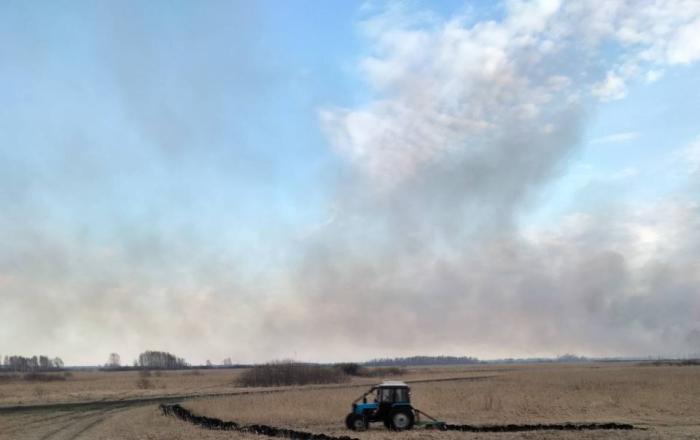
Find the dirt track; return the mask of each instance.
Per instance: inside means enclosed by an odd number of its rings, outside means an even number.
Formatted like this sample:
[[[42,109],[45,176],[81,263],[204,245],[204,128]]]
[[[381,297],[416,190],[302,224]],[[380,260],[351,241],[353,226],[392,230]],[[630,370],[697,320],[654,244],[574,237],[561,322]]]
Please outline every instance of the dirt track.
[[[29,414],[25,417],[16,417],[7,422],[3,423],[5,426],[0,434],[0,438],[28,438],[40,440],[63,440],[80,438],[85,433],[85,438],[89,438],[89,431],[117,413],[126,410],[127,406],[85,410],[79,411],[71,410],[63,411],[59,414],[51,413],[43,414]]]

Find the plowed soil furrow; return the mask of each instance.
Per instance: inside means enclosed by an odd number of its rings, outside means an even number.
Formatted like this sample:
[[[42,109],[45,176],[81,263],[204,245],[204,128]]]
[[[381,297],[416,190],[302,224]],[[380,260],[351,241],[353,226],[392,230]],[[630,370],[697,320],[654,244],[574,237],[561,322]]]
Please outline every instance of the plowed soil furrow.
[[[274,437],[281,437],[302,440],[357,440],[347,436],[335,437],[324,434],[317,434],[258,424],[243,425],[233,421],[224,421],[220,419],[197,415],[177,404],[172,405],[161,405],[160,407],[164,415],[174,416],[179,419],[207,429],[245,432]],[[439,429],[446,431],[479,432],[515,432],[538,431],[577,431],[600,430],[631,430],[636,429],[632,424],[610,423],[574,423],[552,424],[515,424],[493,425],[460,425],[448,424]]]
[[[245,425],[230,421],[223,421],[219,419],[196,415],[179,405],[175,404],[173,405],[161,405],[160,407],[164,415],[169,415],[203,428],[215,430],[234,431],[256,434],[271,437],[278,437],[299,440],[360,440],[355,438],[344,436],[335,437],[324,434],[319,434],[259,424]]]
[[[576,431],[599,430],[631,430],[635,429],[634,425],[610,422],[611,423],[576,423],[542,424],[515,424],[493,425],[461,425],[447,424],[443,429],[449,431],[476,432],[515,432],[538,431]]]

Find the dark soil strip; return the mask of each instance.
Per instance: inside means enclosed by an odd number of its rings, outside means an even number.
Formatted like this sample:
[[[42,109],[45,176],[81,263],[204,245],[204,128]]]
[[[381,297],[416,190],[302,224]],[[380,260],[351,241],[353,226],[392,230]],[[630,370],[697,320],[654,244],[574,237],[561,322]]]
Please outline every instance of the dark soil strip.
[[[525,424],[521,425],[517,424],[499,425],[462,425],[446,424],[442,430],[470,432],[512,432],[535,431],[547,430],[562,431],[606,430],[632,430],[636,428],[630,424],[612,423],[565,423],[561,424]]]
[[[249,433],[273,437],[280,437],[299,440],[360,440],[358,439],[346,436],[337,437],[324,434],[318,434],[265,425],[256,424],[250,425],[243,425],[230,421],[223,421],[219,419],[196,415],[192,413],[178,404],[159,406],[164,415],[171,415],[182,420],[207,429],[215,430],[236,431],[245,433]]]
[[[196,415],[178,404],[159,406],[164,415],[170,415],[187,422],[209,429],[245,432],[274,437],[280,437],[303,440],[359,440],[346,436],[336,437],[323,434],[317,434],[258,424],[250,425],[242,425],[232,421],[223,421],[219,419]],[[481,425],[462,425],[446,424],[439,430],[450,431],[475,432],[516,432],[549,430],[562,431],[607,430],[632,430],[636,428],[631,424],[611,423],[566,423],[562,424],[535,424]]]

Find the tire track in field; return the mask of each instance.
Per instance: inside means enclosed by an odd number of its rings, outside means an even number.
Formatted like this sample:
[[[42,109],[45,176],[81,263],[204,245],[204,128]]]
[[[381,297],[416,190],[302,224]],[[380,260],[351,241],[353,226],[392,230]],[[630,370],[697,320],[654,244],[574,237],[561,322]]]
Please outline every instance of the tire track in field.
[[[102,414],[102,416],[92,421],[80,429],[80,430],[73,434],[73,439],[76,439],[86,432],[104,422],[108,417],[109,412],[112,414],[124,411],[128,408],[120,409],[111,411],[107,411]]]
[[[44,417],[35,417],[34,419],[32,414],[28,414],[23,418],[17,418],[12,420],[12,425],[7,427],[3,431],[3,433],[11,434],[21,430],[24,430],[28,427],[37,427],[52,421],[60,422],[58,419],[70,417],[71,413],[69,412],[64,412],[59,414],[51,415]]]
[[[61,422],[63,422],[58,428],[48,432],[39,438],[39,440],[68,439],[74,439],[81,435],[90,429],[100,424],[111,415],[126,410],[127,407],[119,408],[96,410],[92,411],[87,414],[83,414],[72,412],[65,414],[69,417]],[[71,430],[78,428],[76,432],[71,432]]]

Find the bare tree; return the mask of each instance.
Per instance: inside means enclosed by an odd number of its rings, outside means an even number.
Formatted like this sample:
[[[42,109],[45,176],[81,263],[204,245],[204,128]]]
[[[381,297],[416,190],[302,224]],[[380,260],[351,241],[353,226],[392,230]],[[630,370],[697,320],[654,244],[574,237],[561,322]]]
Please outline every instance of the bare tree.
[[[147,351],[139,355],[138,364],[141,368],[160,369],[175,369],[187,367],[187,362],[182,358],[177,357],[171,353],[155,351]]]
[[[109,355],[109,359],[107,365],[107,366],[111,368],[116,368],[120,367],[121,364],[120,359],[120,355],[117,353],[112,353]]]
[[[40,371],[45,371],[55,369],[59,369],[63,367],[63,361],[59,358],[50,359],[49,357],[43,355],[39,356],[26,357],[13,355],[14,356],[5,356],[4,363],[4,367],[5,369],[17,372]]]
[[[64,367],[64,363],[62,359],[60,357],[56,357],[53,361],[54,368],[60,369]]]

